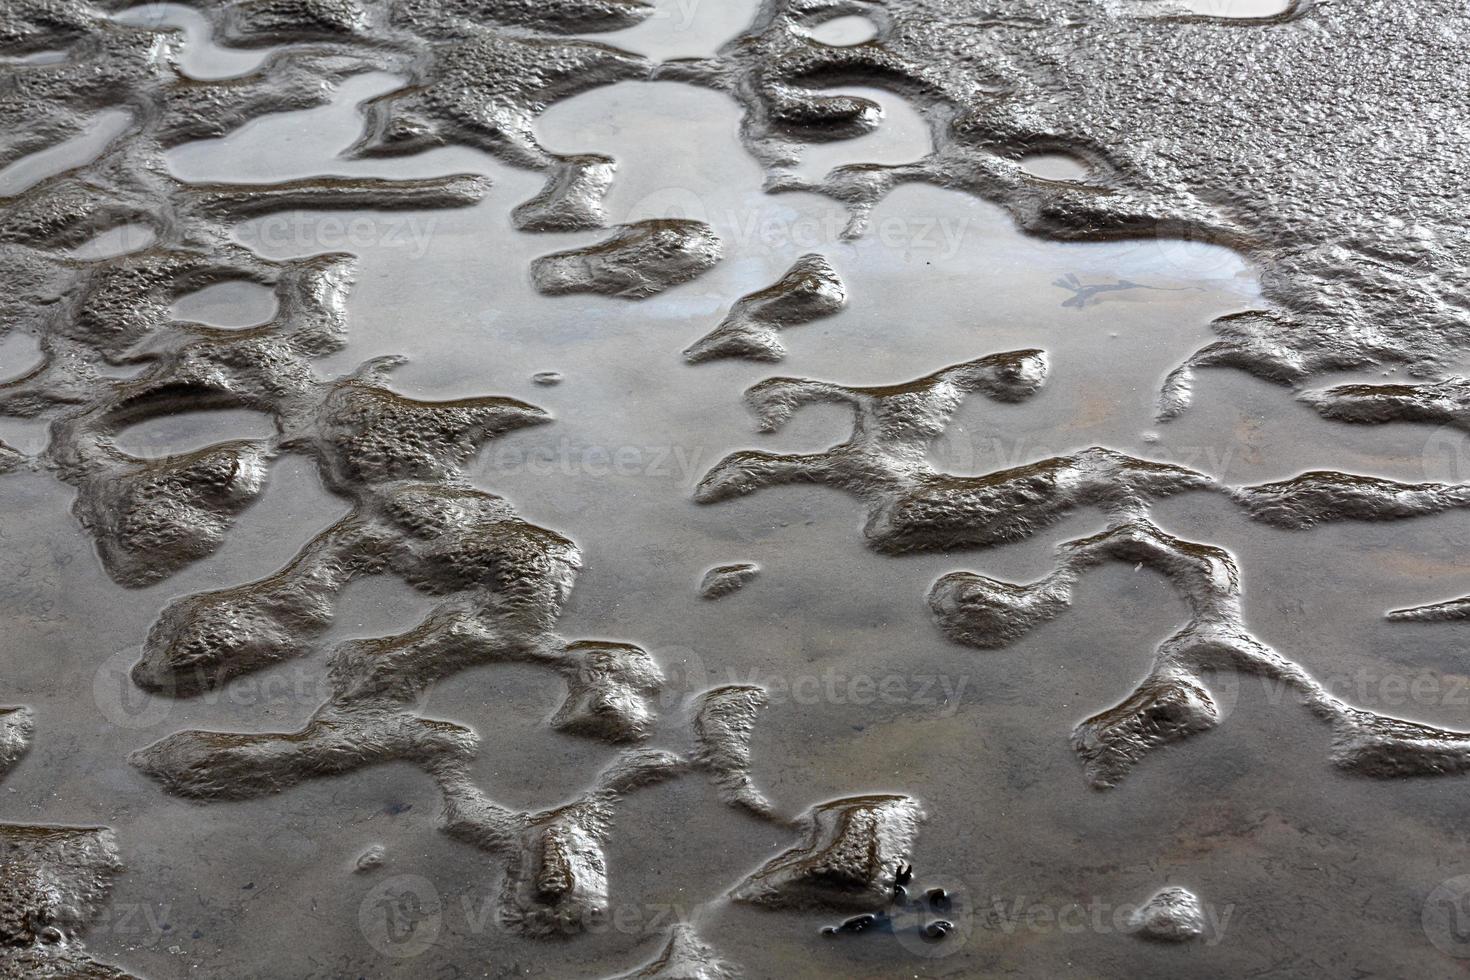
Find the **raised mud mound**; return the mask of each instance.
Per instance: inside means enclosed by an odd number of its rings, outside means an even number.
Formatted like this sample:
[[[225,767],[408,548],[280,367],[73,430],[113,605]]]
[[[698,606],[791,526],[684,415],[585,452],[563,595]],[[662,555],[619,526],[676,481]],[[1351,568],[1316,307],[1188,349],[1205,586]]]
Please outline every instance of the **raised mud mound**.
[[[1159,890],[1130,917],[1130,924],[1141,938],[1166,942],[1185,942],[1200,937],[1204,930],[1204,917],[1198,898],[1188,890],[1176,885]]]
[[[0,412],[51,421],[51,442],[34,461],[6,447],[4,466],[44,465],[77,490],[75,510],[108,572],[121,586],[153,585],[218,550],[236,518],[264,492],[270,462],[288,452],[312,459],[326,489],[349,502],[352,512],[305,544],[286,566],[259,581],[173,600],[157,619],[131,676],[138,685],[171,697],[193,697],[288,658],[327,655],[329,696],[296,732],[179,731],[133,754],[132,762],[170,793],[204,802],[255,798],[378,763],[406,760],[430,774],[444,796],[443,830],[505,860],[496,914],[504,926],[528,937],[566,936],[594,925],[609,911],[607,845],[621,799],[644,787],[697,772],[717,781],[728,802],[780,827],[790,827],[752,785],[749,746],[760,690],[712,694],[694,725],[695,756],[651,748],[620,751],[585,793],[544,810],[510,810],[481,792],[468,775],[481,738],[471,728],[422,716],[418,705],[434,682],[488,662],[538,665],[561,678],[567,693],[547,725],[562,732],[618,744],[647,739],[664,676],[656,660],[631,643],[562,639],[554,630],[582,562],[572,540],[522,520],[502,498],[469,485],[459,470],[488,440],[550,419],[539,407],[495,395],[429,403],[393,392],[386,375],[401,359],[380,358],[343,377],[321,376],[312,361],[343,349],[354,260],[344,253],[270,261],[231,239],[238,221],[293,209],[449,209],[479,202],[490,182],[472,174],[417,180],[327,177],[258,184],[190,184],[169,175],[162,153],[187,141],[224,135],[263,115],[325,104],[338,81],[381,68],[408,73],[416,83],[371,102],[355,155],[398,155],[458,142],[548,174],[545,190],[515,212],[520,228],[559,231],[600,227],[613,161],[596,155],[557,158],[537,146],[530,121],[554,99],[650,70],[641,58],[566,34],[628,27],[653,11],[637,1],[487,4],[474,2],[298,3],[205,5],[217,39],[229,45],[283,45],[251,73],[213,82],[184,77],[169,32],[119,26],[90,4],[22,2],[0,14],[0,50],[14,56],[68,44],[65,59],[15,65],[16,83],[1,106],[0,164],[82,132],[91,112],[125,104],[134,114],[128,132],[87,163],[0,201],[0,266],[7,274],[4,329],[34,336],[43,356],[35,370],[0,387]],[[70,935],[102,895],[117,858],[107,831],[14,827],[5,871],[6,975],[121,975],[88,961]],[[721,258],[722,245],[706,224],[669,219],[625,226],[604,243],[544,257],[531,270],[540,289],[645,298],[702,274]],[[345,586],[364,575],[392,575],[440,602],[419,625],[401,634],[319,648]],[[134,456],[118,447],[122,430],[171,414],[238,408],[265,414],[276,434],[162,457]],[[210,284],[255,283],[273,291],[277,313],[261,325],[232,331],[174,319],[173,302]],[[645,976],[735,976],[686,926],[678,927]],[[65,253],[112,229],[138,223],[153,233],[145,248],[85,261]],[[33,730],[25,708],[0,713],[0,765],[14,765]],[[847,887],[875,891],[886,870],[870,863],[848,870]],[[824,299],[797,296],[786,319]],[[896,861],[911,834],[889,844]]]
[[[803,324],[838,312],[846,304],[846,289],[836,272],[823,256],[812,254],[801,257],[775,284],[741,298],[715,330],[685,350],[685,359],[693,363],[724,357],[741,357],[753,360],[778,361],[785,355],[785,348],[777,334],[787,327]]]
[[[0,823],[0,978],[7,980],[40,980],[44,978],[82,978],[90,980],[133,980],[128,973],[90,959],[80,936],[108,898],[113,877],[122,867],[113,833],[105,827],[72,827]],[[28,746],[34,730],[26,708],[4,708],[0,710],[0,780]]]
[[[622,226],[616,235],[595,245],[544,256],[534,261],[530,272],[538,290],[545,294],[594,293],[631,299],[645,299],[703,274],[721,258],[724,248],[706,223],[683,219],[659,219]]]
[[[690,925],[681,923],[672,930],[667,945],[657,958],[645,966],[630,973],[620,975],[616,980],[737,980],[742,974],[735,968],[718,958],[714,951],[700,940]]]
[[[830,401],[853,408],[853,437],[822,452],[792,455],[740,450],[717,463],[695,489],[696,499],[707,504],[785,483],[827,484],[863,499],[870,510],[864,533],[871,547],[884,552],[981,548],[1029,537],[1077,509],[1100,510],[1108,529],[1060,546],[1056,570],[1036,583],[1014,584],[963,571],[944,576],[930,589],[929,604],[941,629],[957,643],[988,649],[1005,647],[1066,610],[1082,572],[1113,560],[1159,572],[1179,591],[1191,612],[1191,620],[1158,648],[1150,674],[1127,700],[1078,724],[1072,738],[1090,783],[1099,788],[1115,787],[1149,751],[1212,729],[1220,719],[1203,674],[1224,670],[1258,675],[1294,688],[1315,714],[1335,728],[1334,761],[1341,767],[1372,776],[1461,772],[1467,768],[1470,735],[1388,718],[1350,706],[1329,693],[1297,664],[1255,638],[1242,621],[1240,575],[1232,555],[1219,547],[1180,540],[1156,527],[1147,515],[1151,501],[1188,492],[1219,493],[1257,521],[1300,531],[1324,522],[1404,520],[1466,505],[1466,486],[1409,483],[1321,470],[1269,485],[1229,487],[1202,473],[1097,447],[977,476],[955,476],[936,471],[924,452],[949,423],[964,397],[977,392],[1002,402],[1027,398],[1045,382],[1047,359],[1037,350],[991,354],[897,386],[857,388],[806,379],[772,378],[753,386],[746,395],[763,431],[778,430],[801,405]],[[1397,611],[1395,619],[1460,618],[1462,602],[1437,608]]]
[[[738,900],[770,908],[816,908],[860,911],[884,907],[898,884],[899,870],[914,841],[923,812],[912,798],[895,795],[877,795],[838,800],[814,807],[797,820],[806,837],[800,845],[776,857],[748,877],[732,894]]]
[[[1150,237],[1218,242],[1241,250],[1258,266],[1269,307],[1222,318],[1213,325],[1222,338],[1190,358],[1165,388],[1162,411],[1171,416],[1187,407],[1195,369],[1210,366],[1240,367],[1268,380],[1296,384],[1320,372],[1394,362],[1431,375],[1470,340],[1463,303],[1470,244],[1458,215],[1457,177],[1467,163],[1464,142],[1437,136],[1470,75],[1467,11],[1447,1],[1415,5],[1415,17],[1395,16],[1396,5],[1292,3],[1283,14],[1261,18],[1212,17],[1166,3],[1104,3],[1085,0],[1028,0],[982,15],[966,0],[919,0],[841,9],[874,18],[879,36],[856,46],[823,45],[804,29],[833,15],[829,4],[793,2],[767,7],[748,32],[705,63],[662,65],[661,74],[729,89],[747,104],[746,141],[780,187],[806,187],[791,169],[803,143],[846,136],[876,125],[879,109],[871,100],[820,91],[822,87],[854,79],[906,96],[928,121],[936,149],[920,162],[896,166],[854,165],[830,173],[818,188],[850,205],[859,222],[874,203],[902,183],[921,182],[959,189],[999,203],[1029,232],[1059,239]],[[1062,153],[1087,165],[1088,177],[1074,181],[1032,176],[1019,161],[1031,153]],[[1425,56],[1425,22],[1434,24],[1434,56]],[[1401,111],[1408,104],[1425,107],[1410,120]]]
[[[756,578],[760,570],[758,564],[747,562],[741,562],[716,566],[708,570],[702,578],[698,590],[701,597],[705,599],[719,599],[740,590]]]

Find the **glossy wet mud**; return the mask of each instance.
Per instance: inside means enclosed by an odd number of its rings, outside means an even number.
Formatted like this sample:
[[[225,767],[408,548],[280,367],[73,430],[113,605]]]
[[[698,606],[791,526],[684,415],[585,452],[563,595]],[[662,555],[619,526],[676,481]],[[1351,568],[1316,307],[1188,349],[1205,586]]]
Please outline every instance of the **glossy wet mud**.
[[[1135,975],[1450,975],[1466,948],[1456,922],[1470,717],[1463,660],[1465,508],[1470,502],[1463,214],[1465,11],[1454,6],[1037,2],[987,14],[960,0],[700,6],[636,0],[293,0],[176,5],[24,0],[0,10],[0,232],[6,647],[1,713],[0,976],[806,977]]]

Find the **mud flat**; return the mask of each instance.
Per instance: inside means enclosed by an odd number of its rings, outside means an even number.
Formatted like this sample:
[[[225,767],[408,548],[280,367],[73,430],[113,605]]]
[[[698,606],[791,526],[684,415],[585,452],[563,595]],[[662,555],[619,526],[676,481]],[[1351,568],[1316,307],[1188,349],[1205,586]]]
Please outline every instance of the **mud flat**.
[[[1470,478],[1462,117],[1468,14],[1456,4],[1024,3],[988,14],[961,0],[886,3],[398,0],[172,4],[23,0],[0,11],[0,449],[3,645],[0,697],[0,976],[282,976],[815,977],[1128,975],[1446,976],[1469,950],[1452,915],[1470,890],[1461,823],[1470,778],[1470,678],[1463,669]]]

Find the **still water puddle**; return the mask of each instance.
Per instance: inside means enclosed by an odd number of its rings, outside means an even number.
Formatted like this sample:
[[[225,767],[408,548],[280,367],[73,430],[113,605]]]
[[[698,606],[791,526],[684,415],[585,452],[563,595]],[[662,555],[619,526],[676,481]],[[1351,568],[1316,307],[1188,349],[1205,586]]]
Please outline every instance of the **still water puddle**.
[[[1065,181],[1082,181],[1089,175],[1090,169],[1085,162],[1069,155],[1058,153],[1041,153],[1024,156],[1018,161],[1021,167],[1030,174],[1050,180]]]
[[[131,113],[118,109],[110,109],[98,113],[89,120],[86,131],[49,147],[32,153],[0,169],[0,197],[18,195],[41,181],[96,159],[111,142],[128,130],[132,117]]]
[[[188,77],[205,80],[233,77],[248,73],[260,65],[270,54],[270,49],[257,48],[248,50],[225,47],[215,42],[212,28],[204,14],[183,4],[151,1],[113,14],[113,20],[120,24],[151,29],[174,28],[182,32],[183,37],[178,56],[178,66]]]
[[[170,171],[179,179],[196,182],[231,181],[259,183],[333,174],[381,173],[392,168],[392,163],[376,162],[375,166],[355,161],[339,161],[337,156],[358,138],[363,124],[356,107],[364,100],[401,88],[404,81],[381,71],[352,77],[338,86],[330,103],[315,109],[264,117],[246,125],[224,138],[186,143],[168,152],[166,158]]]
[[[12,332],[0,339],[0,383],[7,382],[23,376],[41,365],[43,359],[39,344],[35,338],[18,332]]]
[[[837,94],[857,96],[878,104],[882,111],[882,121],[875,131],[849,139],[806,145],[801,152],[801,160],[795,172],[808,181],[820,181],[832,168],[855,163],[894,165],[913,162],[927,155],[933,149],[927,122],[905,99],[887,90],[863,87],[844,87],[840,89],[818,90],[823,94]]]
[[[187,453],[230,440],[267,438],[274,434],[274,428],[265,416],[252,411],[236,409],[181,412],[159,416],[123,429],[115,435],[114,442],[119,449],[135,457],[156,459]]]
[[[759,7],[759,0],[723,0],[719,3],[708,3],[703,0],[650,0],[655,11],[638,25],[623,30],[587,35],[590,39],[658,60],[708,57],[748,26]]]
[[[109,258],[142,250],[152,244],[157,238],[152,229],[144,225],[130,223],[114,227],[100,233],[81,245],[69,251],[71,257],[81,260],[93,260]]]
[[[813,39],[824,44],[834,46],[849,46],[863,43],[876,37],[878,33],[878,26],[866,17],[851,15],[837,17],[822,21],[807,29],[805,33]]]
[[[1283,13],[1296,5],[1294,0],[1217,0],[1182,0],[1181,5],[1195,13],[1211,17],[1248,19],[1272,17]]]
[[[184,295],[173,303],[172,312],[175,319],[226,328],[245,328],[267,323],[277,313],[277,300],[269,288],[255,283],[235,281],[214,284]]]

